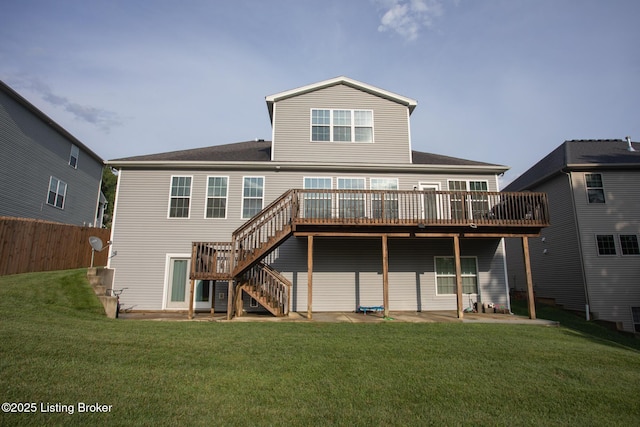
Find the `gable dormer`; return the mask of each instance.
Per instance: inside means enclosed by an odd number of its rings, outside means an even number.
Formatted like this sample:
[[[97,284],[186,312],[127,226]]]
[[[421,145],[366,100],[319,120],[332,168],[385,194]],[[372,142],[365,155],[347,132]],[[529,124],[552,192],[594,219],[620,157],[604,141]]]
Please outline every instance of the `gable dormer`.
[[[273,132],[272,161],[291,161],[343,163],[411,164],[411,148],[409,116],[417,104],[415,100],[344,77],[331,79],[266,97]]]

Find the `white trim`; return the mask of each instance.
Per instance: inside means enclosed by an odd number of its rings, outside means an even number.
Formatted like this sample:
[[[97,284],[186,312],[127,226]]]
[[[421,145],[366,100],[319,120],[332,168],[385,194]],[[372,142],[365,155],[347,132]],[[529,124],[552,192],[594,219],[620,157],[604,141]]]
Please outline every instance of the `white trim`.
[[[273,108],[273,114],[272,127],[271,148],[271,161],[274,162],[275,160],[275,144],[276,140],[275,135],[276,129],[275,131],[276,123],[276,119],[275,121],[276,115],[276,106],[274,103]]]
[[[413,163],[412,146],[411,126],[410,117],[410,112],[408,108],[407,110],[407,120],[408,132],[409,158],[409,163],[411,164]]]
[[[501,237],[500,241],[502,242],[500,243],[502,250],[503,263],[504,271],[505,285],[507,304],[510,313],[511,313],[510,290],[508,274],[507,259],[507,254],[506,250],[505,239]]]
[[[399,173],[403,172],[416,173],[471,173],[475,172],[482,173],[503,173],[510,167],[499,165],[451,165],[403,164],[359,163],[345,164],[304,162],[228,161],[223,162],[211,161],[106,161],[106,165],[118,168],[127,167],[133,167],[143,169],[156,169],[160,167],[166,168],[179,169],[187,168],[192,169],[201,169],[209,171],[213,169],[244,171],[297,171],[302,170],[306,172],[317,171],[329,171],[358,172],[374,170],[378,173]]]
[[[167,212],[167,219],[174,220],[186,220],[190,219],[192,209],[191,208],[192,201],[193,197],[193,185],[194,179],[193,175],[176,175],[170,175],[169,190],[169,194]],[[189,205],[188,209],[189,209],[187,217],[170,217],[171,209],[171,201],[172,197],[171,193],[173,182],[174,177],[180,178],[182,177],[186,178],[190,178],[189,195]]]
[[[266,181],[265,176],[260,176],[248,175],[242,177],[241,194],[241,201],[240,218],[244,220],[250,219],[253,216],[246,218],[243,216],[244,212],[244,207],[245,199],[244,194],[245,182],[245,178],[262,178],[262,205],[261,209],[264,209],[265,205],[264,201],[265,199],[265,195]],[[252,200],[255,199],[257,200],[257,198],[251,198]]]
[[[207,175],[206,180],[205,192],[204,215],[204,219],[211,220],[222,220],[228,218],[229,198],[229,189],[230,177],[223,175]],[[225,207],[225,213],[224,217],[207,217],[208,200],[209,198],[208,194],[209,186],[209,178],[226,178],[227,182],[226,184]]]
[[[116,227],[117,212],[119,196],[120,188],[123,176],[122,174],[123,172],[122,170],[118,170],[118,178],[116,184],[116,188],[114,202],[112,220],[111,224],[110,239],[112,242],[115,242],[114,238]],[[107,259],[107,268],[112,268],[111,263],[112,257],[108,256]],[[109,249],[110,253],[114,250],[113,243]],[[115,270],[114,272],[113,284],[115,282]]]

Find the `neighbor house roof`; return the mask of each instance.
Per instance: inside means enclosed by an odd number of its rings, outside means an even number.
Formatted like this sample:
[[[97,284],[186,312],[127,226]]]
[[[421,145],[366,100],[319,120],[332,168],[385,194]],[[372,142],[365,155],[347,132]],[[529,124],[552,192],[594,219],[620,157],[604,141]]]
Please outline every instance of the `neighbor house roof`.
[[[188,166],[211,166],[211,161],[221,165],[242,167],[243,165],[256,164],[304,167],[312,168],[320,165],[313,162],[272,162],[271,157],[271,141],[255,140],[214,146],[138,156],[110,160],[106,163],[115,167],[123,166],[148,167],[169,167],[181,165]],[[441,155],[417,151],[413,150],[412,155],[413,161],[412,165],[388,165],[392,168],[429,166],[447,168],[471,169],[476,168],[501,173],[509,168],[505,166],[474,161]],[[326,167],[349,167],[349,164],[337,165],[325,164]],[[351,165],[362,169],[366,165]],[[379,167],[382,165],[369,165]]]
[[[5,93],[37,117],[43,122],[47,124],[62,136],[70,141],[92,157],[100,163],[104,163],[104,160],[89,148],[70,133],[48,116],[15,91],[0,79],[0,91]]]
[[[409,114],[413,111],[417,105],[417,101],[413,99],[384,90],[365,83],[354,80],[344,76],[340,76],[334,78],[315,83],[301,87],[274,94],[266,97],[267,104],[271,121],[273,122],[273,104],[278,101],[333,86],[341,84],[384,98],[388,99],[406,106],[409,108]]]
[[[640,144],[632,141],[631,145],[636,151],[628,150],[629,144],[626,140],[610,139],[608,140],[572,140],[566,141],[525,172],[503,189],[507,191],[521,191],[532,187],[563,171],[593,169],[634,168],[640,168]]]

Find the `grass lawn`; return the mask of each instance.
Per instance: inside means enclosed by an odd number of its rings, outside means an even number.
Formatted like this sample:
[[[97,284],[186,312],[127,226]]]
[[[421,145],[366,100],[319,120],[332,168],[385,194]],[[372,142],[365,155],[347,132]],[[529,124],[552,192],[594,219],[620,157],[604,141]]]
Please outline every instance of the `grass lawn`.
[[[86,280],[84,269],[0,277],[0,393],[2,402],[35,402],[36,413],[0,413],[0,425],[388,425],[623,425],[640,425],[640,340],[622,336],[553,309],[539,309],[539,317],[561,316],[569,327],[551,328],[538,326],[494,324],[332,323],[167,322],[106,319]],[[80,403],[112,405],[109,413],[79,413]],[[74,413],[41,412],[43,408],[55,411],[55,403],[74,408]]]

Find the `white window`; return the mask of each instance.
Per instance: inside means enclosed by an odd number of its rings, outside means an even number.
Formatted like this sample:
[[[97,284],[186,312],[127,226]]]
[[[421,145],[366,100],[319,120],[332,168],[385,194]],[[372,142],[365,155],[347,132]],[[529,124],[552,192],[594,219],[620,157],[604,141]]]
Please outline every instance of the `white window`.
[[[456,294],[456,282],[455,261],[454,257],[435,257],[436,282],[438,295]],[[461,264],[462,290],[463,294],[477,294],[478,286],[477,261],[475,257],[460,257]]]
[[[76,146],[72,144],[71,149],[69,161],[69,165],[77,170],[77,166],[79,157],[79,148]]]
[[[243,177],[243,196],[242,219],[249,219],[262,210],[264,198],[264,177]]]
[[[47,200],[47,204],[64,210],[64,203],[66,195],[67,184],[64,182],[52,176],[50,178],[49,190]]]
[[[331,218],[331,211],[332,199],[330,193],[323,193],[305,192],[303,201],[304,205],[303,213],[305,218]],[[304,177],[303,189],[313,189],[330,190],[332,187],[332,178],[328,177]]]
[[[373,142],[373,111],[369,110],[321,109],[311,109],[311,141],[318,142],[326,141],[341,142]]]
[[[587,191],[588,202],[594,204],[599,203],[597,204],[605,203],[605,197],[603,185],[602,178],[601,174],[597,173],[595,174],[585,174],[585,179]]]
[[[365,178],[337,178],[337,188],[340,190],[349,190],[344,192],[339,193],[338,200],[338,214],[340,218],[361,218],[365,217],[365,195],[353,190],[361,190],[365,189]]]
[[[189,218],[191,194],[191,187],[192,177],[188,176],[173,176],[171,179],[170,202],[169,207],[169,218]]]
[[[380,219],[398,219],[398,195],[396,194],[379,192],[381,193],[373,193],[371,203],[372,217]],[[370,186],[371,190],[389,190],[393,191],[398,190],[398,178],[370,178]]]
[[[596,239],[598,251],[598,255],[616,255],[616,249],[615,244],[614,235],[596,235]]]
[[[640,255],[640,248],[637,235],[619,235],[620,244],[622,255]]]
[[[228,177],[211,176],[208,177],[207,190],[207,196],[205,218],[226,218],[226,212],[228,196]]]

